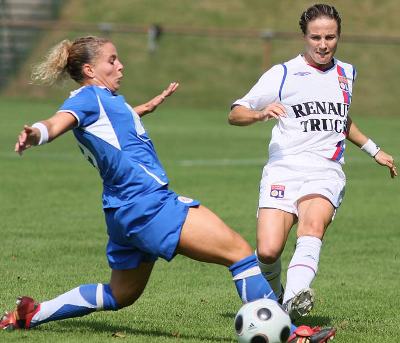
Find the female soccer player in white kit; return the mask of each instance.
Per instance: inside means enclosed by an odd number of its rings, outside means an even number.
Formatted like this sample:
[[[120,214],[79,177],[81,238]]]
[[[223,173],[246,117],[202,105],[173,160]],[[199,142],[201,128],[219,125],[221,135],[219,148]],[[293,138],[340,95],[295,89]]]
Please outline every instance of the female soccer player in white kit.
[[[277,120],[269,146],[269,159],[263,171],[260,187],[257,233],[257,253],[260,267],[277,296],[281,298],[293,320],[308,313],[313,307],[314,296],[310,285],[317,273],[320,251],[324,234],[343,198],[346,180],[342,169],[346,138],[366,152],[380,164],[388,167],[392,177],[398,176],[393,157],[385,153],[370,139],[360,131],[348,115],[356,73],[353,66],[338,60],[334,57],[341,31],[341,18],[333,6],[318,4],[307,9],[301,16],[299,24],[304,35],[305,49],[304,53],[287,62],[274,66],[266,72],[244,97],[234,102],[229,117],[229,122],[234,125],[247,125],[272,118]],[[288,267],[285,292],[281,284],[281,255],[292,226],[298,222],[296,248]]]
[[[195,200],[181,196],[169,189],[166,173],[158,158],[152,142],[142,124],[141,117],[153,111],[169,96],[174,93],[178,86],[175,82],[149,102],[132,108],[118,92],[123,74],[123,66],[111,40],[91,36],[78,38],[73,42],[65,40],[51,50],[46,60],[35,69],[36,78],[51,84],[64,77],[70,77],[80,85],[61,106],[54,116],[22,129],[14,149],[20,155],[27,149],[53,140],[71,129],[83,154],[98,171],[103,183],[102,201],[108,233],[107,257],[111,272],[110,282],[105,284],[99,283],[81,285],[53,299],[39,303],[25,296],[18,300],[16,310],[5,315],[0,321],[0,329],[29,329],[47,322],[81,316],[102,310],[116,310],[131,305],[139,298],[147,284],[155,262],[160,257],[170,262],[178,253],[199,261],[222,265],[228,267],[241,300],[247,302],[262,298],[276,299],[274,292],[262,275],[255,256],[249,244],[212,212]],[[292,325],[289,340],[294,343],[308,338],[315,342],[325,342],[336,334],[334,328],[322,328],[298,327]]]

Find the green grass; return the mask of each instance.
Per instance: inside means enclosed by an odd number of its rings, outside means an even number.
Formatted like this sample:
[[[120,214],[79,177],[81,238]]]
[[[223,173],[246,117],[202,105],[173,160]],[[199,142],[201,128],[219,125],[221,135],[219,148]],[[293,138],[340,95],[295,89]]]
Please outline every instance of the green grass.
[[[30,123],[50,115],[56,110],[57,104],[0,98],[0,108],[3,131],[0,140],[0,216],[1,220],[0,309],[11,309],[17,295],[28,294],[40,300],[49,299],[80,284],[108,281],[109,271],[104,253],[106,240],[105,226],[101,206],[101,183],[96,171],[82,158],[70,133],[47,145],[30,150],[21,158],[12,152],[16,136],[24,123]],[[390,179],[387,170],[376,165],[368,156],[349,145],[346,167],[348,182],[345,200],[327,234],[322,254],[319,274],[314,284],[317,294],[316,308],[304,323],[314,325],[333,325],[338,327],[337,342],[392,342],[397,335],[400,318],[398,289],[400,276],[399,255],[400,236],[399,225],[400,181]],[[233,318],[240,305],[228,271],[221,267],[194,262],[181,256],[169,263],[158,261],[144,294],[135,305],[114,313],[96,313],[83,318],[46,324],[32,331],[14,332],[0,332],[0,341],[53,342],[109,342],[115,340],[131,342],[235,342]],[[228,126],[224,110],[173,109],[167,104],[143,120],[171,180],[171,188],[182,194],[196,198],[219,214],[226,222],[245,236],[254,246],[258,185],[272,123],[241,128]],[[356,123],[399,160],[399,117],[354,117]],[[284,265],[288,263],[294,242],[293,231],[283,257]],[[116,332],[123,336],[112,338]]]
[[[201,37],[167,34],[163,36],[157,54],[148,56],[146,35],[113,33],[109,36],[116,44],[126,69],[121,92],[135,105],[145,101],[173,80],[181,81],[181,88],[161,109],[143,120],[171,180],[171,188],[179,193],[196,198],[213,210],[254,245],[259,178],[267,152],[271,123],[242,128],[229,126],[225,118],[231,102],[245,93],[263,72],[263,44],[262,39]],[[0,309],[12,309],[16,295],[29,294],[40,300],[49,299],[82,283],[107,282],[109,271],[104,252],[106,240],[105,226],[101,206],[101,182],[96,172],[82,157],[70,133],[52,143],[29,151],[21,158],[12,152],[16,137],[23,125],[51,115],[66,95],[66,88],[44,88],[28,85],[31,64],[40,60],[50,46],[62,39],[100,32],[67,32],[57,31],[44,33],[26,64],[0,100],[2,134],[0,138],[0,259]],[[363,153],[349,144],[346,157],[347,191],[345,200],[326,236],[318,276],[314,284],[317,294],[316,308],[304,323],[312,325],[333,325],[339,328],[336,342],[392,342],[398,335],[400,301],[398,294],[400,275],[399,249],[400,243],[399,220],[400,189],[399,180],[390,180],[387,170],[377,165]],[[144,294],[134,306],[114,313],[98,313],[82,318],[46,324],[32,331],[0,333],[0,342],[109,342],[115,340],[135,342],[235,342],[233,318],[240,305],[228,272],[218,266],[197,263],[178,256],[172,263],[158,262]],[[181,27],[270,30],[298,32],[298,18],[302,10],[313,3],[307,0],[292,1],[256,0],[116,0],[112,3],[104,0],[69,0],[63,9],[62,20],[93,23],[104,22],[143,25],[159,23],[167,27]],[[337,54],[338,58],[355,64],[358,72],[351,113],[357,124],[386,150],[400,160],[399,130],[398,104],[399,45],[356,44],[341,42]],[[366,0],[361,3],[342,0],[333,0],[343,17],[343,34],[400,35],[398,23],[398,0]],[[303,50],[300,35],[298,41],[273,40],[270,63],[276,64],[289,59]],[[293,231],[283,256],[284,266],[288,263],[294,242]]]

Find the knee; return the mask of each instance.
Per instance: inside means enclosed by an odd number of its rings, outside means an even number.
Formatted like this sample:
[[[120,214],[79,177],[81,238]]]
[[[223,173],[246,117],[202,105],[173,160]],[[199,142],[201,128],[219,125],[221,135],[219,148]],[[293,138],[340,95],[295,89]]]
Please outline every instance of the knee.
[[[281,250],[279,249],[275,249],[271,247],[265,246],[261,247],[257,247],[257,254],[258,260],[262,263],[266,264],[270,264],[274,263],[279,259],[281,254]]]
[[[299,236],[311,236],[316,237],[320,239],[323,237],[326,229],[326,227],[323,222],[322,222],[318,220],[309,220],[305,222],[300,224],[299,224],[297,232],[298,237]]]

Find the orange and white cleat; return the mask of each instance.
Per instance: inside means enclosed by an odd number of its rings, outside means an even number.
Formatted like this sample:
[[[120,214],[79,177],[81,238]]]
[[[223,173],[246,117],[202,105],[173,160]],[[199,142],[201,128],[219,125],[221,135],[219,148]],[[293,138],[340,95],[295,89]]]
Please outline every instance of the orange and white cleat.
[[[324,343],[334,339],[336,333],[336,329],[331,327],[325,328],[316,327],[312,328],[308,326],[299,326],[292,334],[288,339],[288,343]]]
[[[17,307],[14,311],[10,313],[6,312],[0,321],[0,329],[5,330],[25,329],[29,329],[31,321],[33,317],[40,309],[40,304],[36,303],[32,298],[26,296],[22,296],[17,299],[16,303]]]

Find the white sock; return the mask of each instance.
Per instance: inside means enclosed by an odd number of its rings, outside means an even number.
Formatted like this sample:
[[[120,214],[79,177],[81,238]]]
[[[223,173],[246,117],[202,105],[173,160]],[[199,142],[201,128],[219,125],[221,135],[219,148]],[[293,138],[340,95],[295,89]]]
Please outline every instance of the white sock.
[[[292,298],[301,290],[310,286],[316,274],[318,269],[319,257],[322,244],[322,241],[318,238],[310,236],[302,236],[297,239],[296,248],[288,267],[287,275],[287,279],[283,303],[286,302]]]
[[[257,261],[261,271],[263,275],[270,285],[277,298],[278,298],[282,295],[281,274],[281,260],[279,257],[278,260],[271,264],[266,264],[260,261],[257,256]]]

